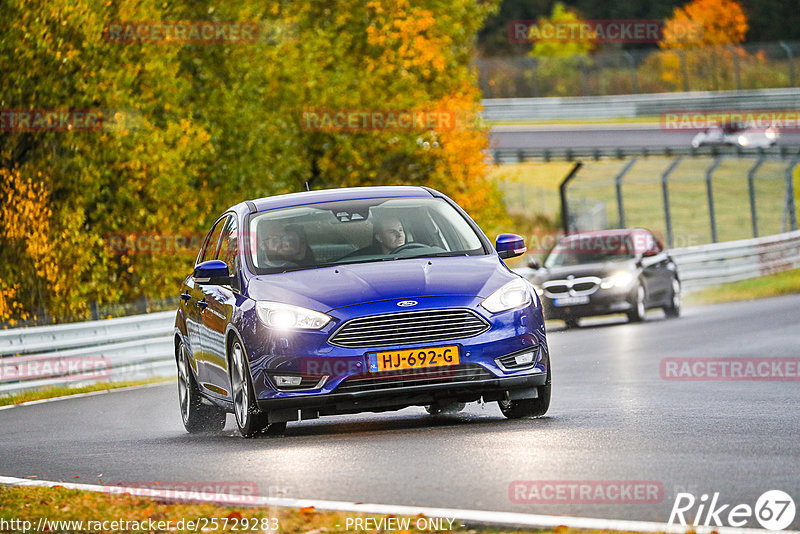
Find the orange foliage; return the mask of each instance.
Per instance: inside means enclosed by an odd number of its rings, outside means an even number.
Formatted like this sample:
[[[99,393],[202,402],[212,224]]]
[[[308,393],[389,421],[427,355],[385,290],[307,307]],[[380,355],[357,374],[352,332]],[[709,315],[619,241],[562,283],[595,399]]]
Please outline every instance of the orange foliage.
[[[744,40],[748,27],[747,18],[739,3],[734,0],[694,0],[683,7],[674,8],[674,16],[666,21],[664,31],[664,39],[659,45],[663,48],[687,48],[701,46],[726,45],[739,43]]]

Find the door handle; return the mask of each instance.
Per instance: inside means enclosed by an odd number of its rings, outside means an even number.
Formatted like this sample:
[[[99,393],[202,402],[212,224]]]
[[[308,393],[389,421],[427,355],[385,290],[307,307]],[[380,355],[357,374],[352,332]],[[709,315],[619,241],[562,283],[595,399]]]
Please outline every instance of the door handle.
[[[197,305],[200,310],[203,311],[208,307],[208,305],[205,299],[205,298],[197,302]]]
[[[191,299],[191,295],[187,292],[185,292],[181,294],[180,297],[183,301],[188,301]]]

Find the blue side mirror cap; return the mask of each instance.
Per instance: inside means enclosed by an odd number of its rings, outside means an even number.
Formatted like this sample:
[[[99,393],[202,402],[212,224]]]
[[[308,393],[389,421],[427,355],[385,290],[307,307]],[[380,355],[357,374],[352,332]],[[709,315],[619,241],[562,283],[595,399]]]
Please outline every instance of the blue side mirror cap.
[[[226,285],[230,284],[231,276],[229,269],[226,263],[220,260],[209,260],[199,264],[194,268],[193,277],[196,283],[200,284],[217,285]]]
[[[524,242],[524,238],[516,234],[504,233],[497,236],[495,247],[500,257],[504,259],[515,257],[523,254],[528,251]]]

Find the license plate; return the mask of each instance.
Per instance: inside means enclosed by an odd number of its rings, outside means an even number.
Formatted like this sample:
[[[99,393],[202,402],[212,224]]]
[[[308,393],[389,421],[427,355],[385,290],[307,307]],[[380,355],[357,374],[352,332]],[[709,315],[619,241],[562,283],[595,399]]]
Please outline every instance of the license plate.
[[[387,351],[368,353],[370,372],[374,372],[456,365],[459,364],[459,351],[458,346],[446,346],[404,350]]]
[[[585,296],[563,297],[554,299],[553,302],[554,306],[562,306],[577,305],[586,304],[590,302],[589,296],[583,295]]]

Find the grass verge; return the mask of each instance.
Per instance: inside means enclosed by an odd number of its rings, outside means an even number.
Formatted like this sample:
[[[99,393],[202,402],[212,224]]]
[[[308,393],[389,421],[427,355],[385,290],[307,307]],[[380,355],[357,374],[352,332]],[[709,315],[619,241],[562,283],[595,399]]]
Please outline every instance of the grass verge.
[[[47,518],[50,531],[113,532],[149,532],[153,530],[177,532],[212,532],[271,531],[268,527],[277,524],[277,532],[314,534],[346,532],[375,532],[380,530],[373,521],[395,517],[345,512],[316,511],[313,507],[296,509],[284,508],[255,508],[222,506],[211,504],[171,503],[125,494],[106,494],[61,488],[27,487],[0,487],[0,519],[7,522],[13,520],[29,521],[30,527],[27,532],[35,531],[41,518]],[[466,526],[459,520],[443,520],[444,529],[431,528],[432,524],[427,525],[424,516],[408,517],[408,528],[390,529],[383,527],[381,531],[395,530],[404,534],[443,532],[456,532],[469,534],[484,533],[491,534],[533,532],[540,534],[574,534],[586,532],[601,534],[616,532],[595,530],[589,531],[560,527],[550,530],[521,530],[486,527],[476,529]],[[94,528],[91,522],[118,521],[121,528]],[[55,525],[54,521],[83,521],[78,523]],[[368,529],[363,522],[366,518],[371,518]],[[361,528],[353,522],[357,519],[362,519]],[[154,529],[151,522],[163,522]],[[25,528],[17,528],[13,531],[25,532]],[[192,520],[194,528],[187,528]]]
[[[757,278],[724,284],[703,289],[685,296],[686,304],[709,304],[738,301],[743,301],[769,297],[800,293],[800,268]]]
[[[79,387],[52,387],[39,390],[35,390],[23,392],[7,396],[0,397],[0,406],[4,406],[52,398],[84,393],[109,390],[141,385],[151,384],[170,381],[174,378],[168,378],[157,377],[153,378],[135,381],[106,382]]]

